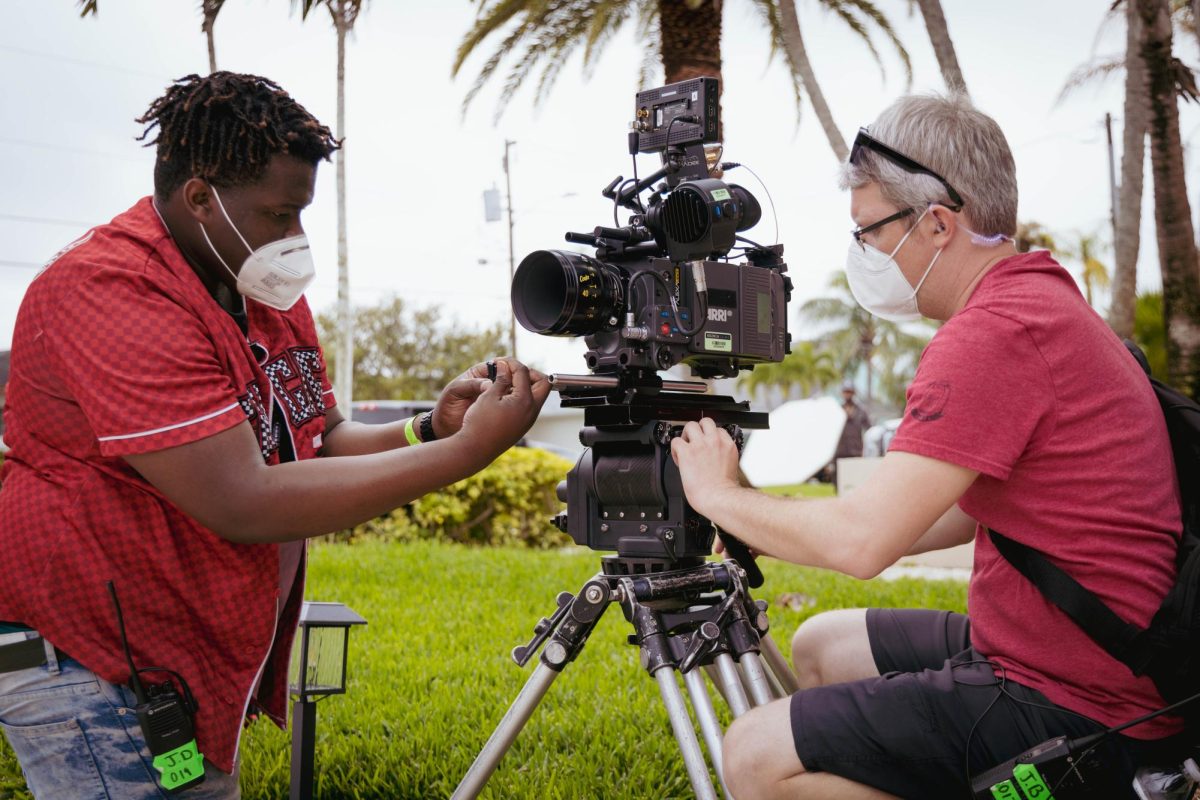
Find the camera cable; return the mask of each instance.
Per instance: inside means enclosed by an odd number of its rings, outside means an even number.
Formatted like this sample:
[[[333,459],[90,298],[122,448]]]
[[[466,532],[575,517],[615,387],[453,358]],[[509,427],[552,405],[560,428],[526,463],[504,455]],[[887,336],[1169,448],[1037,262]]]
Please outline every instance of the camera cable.
[[[775,244],[779,244],[779,226],[776,206],[774,203],[773,198],[766,184],[756,172],[749,166],[739,162],[723,162],[718,165],[723,172],[741,167],[747,170],[763,188],[771,207],[774,224],[774,234]]]

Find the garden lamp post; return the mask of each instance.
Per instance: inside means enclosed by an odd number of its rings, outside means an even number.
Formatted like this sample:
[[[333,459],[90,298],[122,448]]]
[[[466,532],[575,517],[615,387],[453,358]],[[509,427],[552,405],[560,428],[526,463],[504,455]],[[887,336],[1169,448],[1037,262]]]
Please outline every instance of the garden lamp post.
[[[353,625],[366,625],[366,620],[341,603],[304,602],[299,621],[299,640],[293,647],[290,669],[290,690],[294,700],[293,713],[290,800],[309,800],[313,797],[316,709],[316,701],[327,696],[345,693],[349,630]]]

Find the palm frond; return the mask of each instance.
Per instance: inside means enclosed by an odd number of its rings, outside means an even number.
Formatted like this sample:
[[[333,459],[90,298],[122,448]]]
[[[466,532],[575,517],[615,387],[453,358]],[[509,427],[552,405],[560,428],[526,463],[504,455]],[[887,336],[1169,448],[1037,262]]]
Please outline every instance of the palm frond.
[[[474,24],[459,45],[451,70],[452,77],[456,76],[463,64],[481,42],[503,27],[518,14],[525,13],[525,19],[517,30],[522,33],[527,30],[535,19],[541,17],[533,7],[546,5],[544,3],[528,0],[502,0],[489,8],[482,1]],[[512,38],[511,34],[495,53],[502,56]]]
[[[796,126],[798,130],[802,113],[803,87],[801,78],[797,68],[792,62],[784,43],[782,25],[779,18],[778,5],[778,0],[753,0],[753,8],[759,12],[768,30],[770,45],[770,49],[768,53],[768,67],[778,53],[782,53],[784,63],[787,68],[792,87],[796,111]]]
[[[850,30],[861,38],[879,69],[881,80],[886,80],[886,71],[883,61],[866,28],[847,6],[847,4],[838,0],[821,0],[822,5],[842,19]]]
[[[1077,68],[1069,75],[1058,96],[1056,102],[1062,102],[1071,94],[1078,89],[1095,81],[1102,81],[1119,72],[1123,72],[1125,65],[1124,55],[1110,55],[1095,58]]]
[[[886,35],[893,46],[904,67],[906,76],[906,86],[911,88],[913,80],[913,71],[910,56],[887,17],[871,0],[843,0],[848,4],[858,8],[861,13],[873,21],[880,30]]]

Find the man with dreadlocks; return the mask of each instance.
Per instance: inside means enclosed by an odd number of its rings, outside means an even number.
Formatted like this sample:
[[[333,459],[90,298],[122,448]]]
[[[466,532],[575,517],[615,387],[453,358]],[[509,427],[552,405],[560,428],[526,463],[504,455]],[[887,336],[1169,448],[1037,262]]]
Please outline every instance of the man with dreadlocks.
[[[237,749],[243,722],[261,711],[284,725],[288,658],[304,589],[304,538],[355,525],[482,469],[526,432],[550,389],[545,377],[512,360],[501,360],[493,383],[482,364],[447,386],[432,413],[406,423],[372,426],[346,422],[335,404],[309,308],[301,295],[313,272],[300,215],[313,198],[317,165],[340,145],[327,129],[271,80],[219,71],[180,79],[137,120],[158,133],[153,195],[64,248],[36,278],[21,304],[14,335],[6,424],[12,450],[0,477],[0,721],[37,798],[158,798],[157,773],[132,707],[136,704],[108,581],[116,588],[134,665],[177,672],[195,696],[197,743],[206,760],[206,781],[187,793],[190,798],[237,798]],[[144,683],[160,683],[164,672],[145,672]]]

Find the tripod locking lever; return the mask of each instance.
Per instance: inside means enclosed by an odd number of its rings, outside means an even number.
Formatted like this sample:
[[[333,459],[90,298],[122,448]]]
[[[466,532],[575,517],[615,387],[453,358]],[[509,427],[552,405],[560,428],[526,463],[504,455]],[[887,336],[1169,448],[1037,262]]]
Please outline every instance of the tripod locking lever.
[[[527,645],[514,647],[510,655],[519,667],[524,667],[545,641],[558,626],[567,612],[574,597],[571,593],[563,591],[559,593],[556,599],[558,606],[550,618],[543,618],[536,624],[534,637]]]

